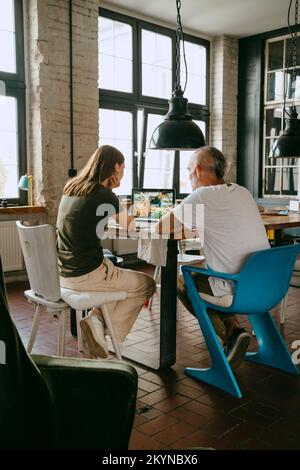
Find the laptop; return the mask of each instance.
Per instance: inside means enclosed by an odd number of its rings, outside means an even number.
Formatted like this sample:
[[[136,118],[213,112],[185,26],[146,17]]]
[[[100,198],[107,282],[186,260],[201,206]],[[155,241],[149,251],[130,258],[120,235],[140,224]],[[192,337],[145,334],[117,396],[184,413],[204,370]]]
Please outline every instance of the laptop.
[[[175,189],[142,189],[132,188],[132,214],[134,217],[137,225],[156,222],[164,215],[170,211],[175,202]]]

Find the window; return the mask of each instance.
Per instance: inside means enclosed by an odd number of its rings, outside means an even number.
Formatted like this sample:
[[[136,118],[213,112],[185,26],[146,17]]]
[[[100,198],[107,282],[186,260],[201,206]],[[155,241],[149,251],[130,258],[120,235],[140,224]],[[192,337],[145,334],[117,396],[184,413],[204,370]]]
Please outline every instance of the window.
[[[0,173],[1,177],[0,182],[1,194],[1,198],[10,199],[18,198],[18,190],[17,186],[18,180],[18,141],[17,118],[17,101],[15,97],[1,96],[0,101],[0,169],[1,167]]]
[[[206,105],[206,48],[196,43],[193,43],[189,41],[185,41],[185,50],[188,73],[188,80],[185,94],[190,103],[196,103],[202,105]],[[186,75],[183,57],[183,46],[181,40],[181,59],[180,63],[181,77],[181,83],[185,83]]]
[[[99,19],[99,49],[101,56],[99,62],[99,88],[127,92],[132,92],[132,30],[131,25],[100,16]]]
[[[172,42],[171,38],[163,34],[153,32],[146,29],[142,29],[142,94],[145,96],[150,96],[167,99],[171,96],[172,88]]]
[[[175,151],[170,151],[148,149],[145,155],[144,170],[144,176],[140,176],[143,181],[143,186],[146,188],[172,188],[173,186],[174,157]],[[153,114],[149,113],[147,117],[146,136],[146,149],[148,148],[151,137],[154,130],[159,124],[161,121],[162,116],[158,114]]]
[[[0,44],[5,45],[5,47],[2,47],[0,51],[0,70],[3,72],[16,73],[16,55],[15,32],[14,3],[13,0],[4,0],[1,5],[0,28]]]
[[[180,177],[179,183],[180,193],[185,194],[189,192],[190,192],[189,174],[188,173],[187,168],[190,157],[192,153],[191,151],[181,151],[180,154],[180,164],[181,162],[179,178]],[[206,140],[206,133],[205,124],[203,121],[199,121],[195,120],[195,123],[199,126],[202,131],[205,138]]]
[[[288,116],[283,116],[284,96],[284,86],[286,87],[286,105],[287,109],[291,105],[293,93],[292,88],[292,68],[289,68],[284,84],[284,72],[290,56],[292,46],[290,36],[285,36],[266,40],[265,80],[264,121],[263,173],[263,195],[266,197],[283,197],[296,195],[298,190],[298,159],[294,158],[286,159],[274,159],[269,157],[272,155],[272,147],[274,140],[278,137],[285,127],[285,118]],[[300,53],[298,49],[297,55],[296,84],[295,96],[296,102],[297,112],[300,113]]]
[[[133,153],[133,113],[126,111],[100,108],[99,115],[101,142],[98,143],[102,145],[108,144],[117,148],[122,152],[125,157],[125,169],[124,176],[122,180],[122,190],[119,188],[115,189],[117,194],[130,194],[133,186],[133,162],[131,156]]]
[[[10,203],[25,203],[25,193],[19,195],[18,182],[20,175],[26,172],[25,114],[24,96],[25,92],[24,71],[23,42],[22,0],[1,0],[0,29],[0,200],[6,199]]]
[[[125,154],[125,175],[117,194],[130,196],[132,187],[159,188],[175,188],[178,197],[190,192],[186,162],[191,152],[149,150],[149,141],[154,130],[161,122],[168,109],[168,104],[175,80],[175,31],[100,8],[99,25],[99,104],[100,108],[99,145],[108,144],[114,145]],[[185,35],[185,48],[189,74],[185,96],[189,101],[189,108],[194,120],[204,132],[209,128],[209,96],[208,89],[209,75],[209,41]],[[180,71],[182,85],[186,79],[182,55],[181,58]]]

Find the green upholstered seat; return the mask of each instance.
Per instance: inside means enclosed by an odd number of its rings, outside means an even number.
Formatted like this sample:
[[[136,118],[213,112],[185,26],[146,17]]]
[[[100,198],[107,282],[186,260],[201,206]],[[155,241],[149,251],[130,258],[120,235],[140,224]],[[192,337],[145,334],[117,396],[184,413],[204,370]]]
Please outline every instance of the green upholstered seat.
[[[28,355],[23,345],[9,312],[0,258],[0,334],[2,361],[0,357],[0,449],[127,449],[130,437],[134,418],[137,388],[137,375],[135,369],[128,364],[116,361],[107,361]]]

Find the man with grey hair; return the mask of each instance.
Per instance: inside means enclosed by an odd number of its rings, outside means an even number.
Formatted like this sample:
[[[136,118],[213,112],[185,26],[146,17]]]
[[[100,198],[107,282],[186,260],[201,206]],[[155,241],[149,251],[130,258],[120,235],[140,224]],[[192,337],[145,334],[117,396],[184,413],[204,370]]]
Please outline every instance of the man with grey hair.
[[[179,233],[186,229],[204,230],[203,250],[207,264],[212,270],[228,273],[235,273],[239,271],[249,255],[253,252],[265,249],[270,247],[264,226],[254,199],[247,189],[234,183],[226,183],[224,177],[226,166],[226,160],[222,152],[213,147],[206,146],[200,148],[193,153],[188,164],[189,176],[193,192],[179,205],[173,209],[171,213],[163,217],[158,224],[157,231],[163,234],[168,230],[172,233]],[[232,368],[236,369],[243,361],[252,336],[245,329],[241,328],[235,315],[225,314],[213,309],[208,309],[208,313],[216,331],[224,345],[224,351]],[[199,292],[203,295],[210,295],[210,303],[221,305],[232,295],[233,287],[231,283],[222,279],[212,278],[199,274],[194,274],[194,280]],[[178,278],[178,297],[188,310],[193,313],[193,308],[187,295],[183,275]],[[201,218],[195,216],[204,205],[204,227],[196,226]],[[190,205],[191,210],[186,210],[185,205]]]

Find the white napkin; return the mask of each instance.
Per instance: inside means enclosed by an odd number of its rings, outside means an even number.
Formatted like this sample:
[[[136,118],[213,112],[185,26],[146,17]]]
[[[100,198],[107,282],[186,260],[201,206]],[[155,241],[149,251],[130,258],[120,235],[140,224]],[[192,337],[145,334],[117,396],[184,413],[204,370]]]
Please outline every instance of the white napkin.
[[[166,266],[167,254],[167,246],[168,240],[163,238],[156,238],[144,237],[146,238],[140,237],[138,243],[138,252],[137,257],[145,261],[150,264],[157,266]]]

